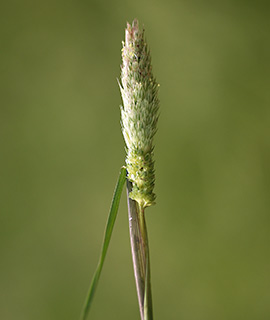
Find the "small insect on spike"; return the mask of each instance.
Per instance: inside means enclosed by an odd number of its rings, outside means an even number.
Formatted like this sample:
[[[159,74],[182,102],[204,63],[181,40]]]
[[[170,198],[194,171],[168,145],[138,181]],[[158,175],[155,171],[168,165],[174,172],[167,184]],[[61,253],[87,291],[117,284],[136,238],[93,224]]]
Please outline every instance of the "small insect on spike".
[[[126,166],[128,174],[128,178],[132,183],[132,191],[129,196],[132,199],[138,202],[141,208],[145,208],[154,204],[155,196],[153,192],[155,180],[153,153],[153,138],[157,129],[157,125],[159,105],[159,101],[157,96],[159,87],[152,73],[151,60],[150,53],[144,37],[144,30],[140,30],[138,21],[134,20],[132,25],[128,24],[125,33],[125,40],[122,51],[121,81],[120,86],[123,103],[121,107],[121,116],[122,130],[126,145]]]

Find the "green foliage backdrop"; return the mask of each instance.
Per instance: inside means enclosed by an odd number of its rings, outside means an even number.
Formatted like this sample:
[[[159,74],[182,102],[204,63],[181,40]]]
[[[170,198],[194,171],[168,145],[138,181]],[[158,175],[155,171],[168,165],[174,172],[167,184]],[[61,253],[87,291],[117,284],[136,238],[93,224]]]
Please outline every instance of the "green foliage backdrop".
[[[267,1],[175,1],[171,0],[143,1],[104,0],[74,1],[24,1],[12,0],[1,3],[0,96],[1,173],[0,230],[0,318],[8,320],[71,320],[78,319],[92,275],[96,266],[114,186],[120,169],[124,162],[124,144],[120,129],[120,95],[116,79],[120,74],[121,48],[126,22],[136,17],[145,26],[147,39],[151,49],[154,72],[160,84],[161,113],[155,151],[157,205],[146,211],[151,253],[153,298],[155,319],[204,320],[257,320],[270,318],[269,290],[270,278],[269,236],[270,142],[270,82],[269,5]],[[91,319],[139,319],[129,243],[126,200],[123,198],[102,276],[91,312]]]

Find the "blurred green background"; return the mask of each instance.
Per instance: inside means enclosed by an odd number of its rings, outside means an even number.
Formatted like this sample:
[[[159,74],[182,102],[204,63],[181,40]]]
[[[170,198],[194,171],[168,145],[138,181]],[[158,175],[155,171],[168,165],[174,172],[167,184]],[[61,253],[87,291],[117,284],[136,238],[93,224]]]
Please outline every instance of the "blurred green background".
[[[1,251],[0,268],[0,320],[41,320],[78,319],[99,255],[106,220],[119,169],[124,163],[124,144],[120,129],[120,95],[116,79],[120,74],[121,48],[126,23],[136,17],[145,26],[147,39],[152,52],[153,70],[160,84],[161,115],[155,143],[157,205],[147,210],[147,220],[150,242],[153,292],[155,319],[209,320],[270,319],[270,257],[269,252],[270,164],[270,82],[269,3],[265,1],[189,1],[185,0],[129,1],[116,0],[62,1],[24,1],[12,0],[1,4],[0,95],[1,168],[0,241]],[[105,265],[89,319],[139,319],[136,293],[130,254],[126,200],[124,194]]]

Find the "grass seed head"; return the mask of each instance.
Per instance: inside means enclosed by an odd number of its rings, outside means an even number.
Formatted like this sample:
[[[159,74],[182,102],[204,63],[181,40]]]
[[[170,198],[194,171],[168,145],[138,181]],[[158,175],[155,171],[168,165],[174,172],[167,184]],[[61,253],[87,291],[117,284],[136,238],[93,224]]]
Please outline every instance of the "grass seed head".
[[[132,25],[128,24],[125,33],[125,42],[123,42],[122,55],[121,78],[120,87],[123,103],[121,107],[121,116],[122,130],[126,145],[126,165],[128,173],[128,179],[132,182],[133,188],[130,194],[130,198],[137,201],[141,207],[145,208],[154,204],[155,196],[153,192],[155,180],[154,164],[153,157],[153,138],[157,129],[159,102],[157,95],[159,86],[156,81],[152,73],[151,59],[149,50],[146,43],[144,35],[144,30],[140,30],[138,21],[134,20]]]

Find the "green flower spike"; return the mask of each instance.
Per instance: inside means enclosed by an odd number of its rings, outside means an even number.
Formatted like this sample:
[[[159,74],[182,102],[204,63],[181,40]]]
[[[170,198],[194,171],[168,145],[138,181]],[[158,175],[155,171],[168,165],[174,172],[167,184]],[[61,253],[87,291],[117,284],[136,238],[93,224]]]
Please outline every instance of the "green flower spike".
[[[138,21],[134,19],[132,26],[127,24],[125,36],[125,42],[123,42],[122,56],[121,79],[120,88],[123,102],[123,106],[121,106],[122,130],[126,145],[126,166],[128,174],[128,178],[132,183],[132,191],[129,195],[131,199],[135,200],[141,208],[145,208],[154,204],[155,196],[153,192],[155,180],[154,164],[153,157],[153,138],[157,130],[159,103],[157,95],[159,86],[153,76],[152,71],[150,53],[144,38],[144,31],[139,29]]]
[[[154,204],[155,196],[153,192],[155,179],[153,155],[153,138],[157,129],[159,102],[157,95],[159,86],[153,76],[152,73],[150,54],[144,39],[144,31],[140,31],[137,20],[134,20],[131,26],[127,24],[125,39],[123,44],[122,55],[123,61],[121,71],[121,80],[119,84],[122,96],[123,104],[121,108],[121,119],[123,135],[126,143],[126,167],[122,167],[119,175],[107,221],[101,253],[97,268],[94,274],[81,316],[81,320],[86,320],[95,294],[107,252],[110,241],[119,206],[121,194],[125,183],[127,180],[128,209],[129,219],[129,226],[133,264],[140,312],[141,320],[153,320],[153,315],[150,274],[150,266],[149,249],[144,211],[145,208]]]

